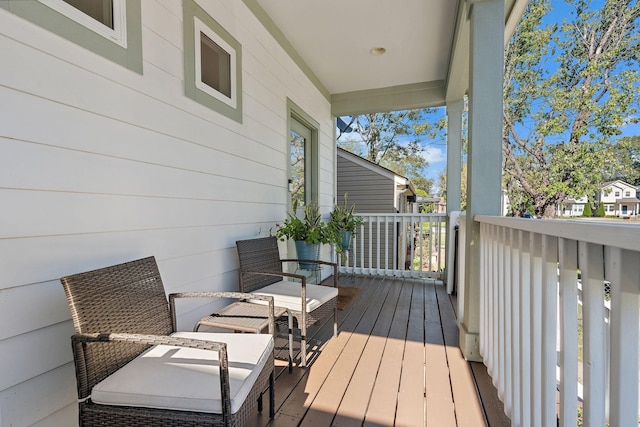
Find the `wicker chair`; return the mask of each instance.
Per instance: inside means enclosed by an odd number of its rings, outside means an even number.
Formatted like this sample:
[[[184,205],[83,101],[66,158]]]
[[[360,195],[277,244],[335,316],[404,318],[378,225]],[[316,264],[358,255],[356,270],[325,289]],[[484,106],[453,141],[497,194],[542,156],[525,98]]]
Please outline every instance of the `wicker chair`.
[[[338,291],[337,287],[338,271],[336,263],[319,260],[297,259],[280,259],[276,237],[268,237],[236,241],[236,245],[240,264],[240,291],[255,294],[273,297],[275,306],[288,308],[290,314],[296,320],[301,333],[301,366],[306,366],[306,342],[307,328],[322,319],[333,313],[334,335],[337,336],[337,301]],[[306,276],[283,271],[283,262],[299,262],[312,263],[320,265],[330,265],[333,269],[333,286],[314,285],[306,283]],[[292,358],[292,332],[290,324],[289,335],[290,363]],[[287,279],[300,280],[296,282]]]
[[[243,425],[256,407],[262,411],[262,394],[269,388],[270,417],[274,417],[274,366],[273,337],[269,334],[252,334],[176,332],[175,299],[186,297],[256,297],[237,293],[186,293],[169,295],[169,304],[154,257],[138,260],[61,278],[70,307],[76,334],[71,337],[78,388],[80,426],[238,426]]]

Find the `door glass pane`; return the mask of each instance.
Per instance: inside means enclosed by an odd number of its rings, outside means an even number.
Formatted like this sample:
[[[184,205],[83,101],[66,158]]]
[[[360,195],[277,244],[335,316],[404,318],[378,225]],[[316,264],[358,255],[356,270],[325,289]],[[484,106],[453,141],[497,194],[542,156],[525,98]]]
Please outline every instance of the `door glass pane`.
[[[298,206],[304,205],[305,201],[305,137],[299,133],[296,129],[291,129],[290,142],[290,167],[291,191],[291,213],[295,213]]]

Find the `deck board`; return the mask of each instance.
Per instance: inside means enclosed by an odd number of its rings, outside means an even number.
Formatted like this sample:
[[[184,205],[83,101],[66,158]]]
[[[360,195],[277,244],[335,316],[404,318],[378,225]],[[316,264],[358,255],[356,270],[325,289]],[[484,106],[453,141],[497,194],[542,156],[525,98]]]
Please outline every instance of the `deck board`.
[[[456,426],[455,408],[451,386],[449,369],[440,369],[441,365],[449,367],[446,350],[444,344],[443,330],[435,285],[431,285],[426,295],[425,308],[425,342],[426,364],[426,383],[429,385],[426,390],[426,424],[434,426]]]
[[[455,319],[453,306],[446,294],[444,287],[436,287],[440,315],[442,320],[443,334],[447,359],[449,366],[451,384],[456,412],[456,416],[457,426],[464,427],[474,427],[479,425],[477,420],[485,418],[482,405],[477,396],[476,387],[469,363],[464,359],[459,348],[459,335],[456,323],[447,319]]]
[[[425,356],[424,333],[424,297],[426,285],[419,283],[412,283],[411,290],[412,291],[407,330],[398,398],[396,416],[396,425],[409,426],[416,420],[423,420],[425,416]],[[439,368],[445,371],[445,365]]]
[[[285,361],[277,361],[276,377],[276,417],[271,421],[266,414],[256,414],[247,425],[275,427],[314,426],[474,426],[487,425],[486,419],[496,422],[504,419],[503,413],[485,415],[485,410],[502,412],[490,395],[488,406],[483,404],[477,390],[492,394],[490,380],[480,363],[472,366],[464,360],[457,345],[458,333],[453,305],[444,287],[413,279],[386,277],[340,277],[340,285],[360,287],[360,292],[344,310],[339,310],[339,335],[332,338],[332,321],[316,329],[310,333],[311,361],[307,368],[294,367],[294,373],[288,374]],[[480,387],[475,380],[485,381]]]

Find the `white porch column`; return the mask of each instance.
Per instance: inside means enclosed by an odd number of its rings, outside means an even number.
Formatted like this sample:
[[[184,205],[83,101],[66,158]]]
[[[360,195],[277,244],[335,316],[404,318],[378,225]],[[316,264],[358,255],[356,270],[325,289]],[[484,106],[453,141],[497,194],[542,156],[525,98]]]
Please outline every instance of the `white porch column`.
[[[447,102],[446,106],[448,119],[447,140],[447,170],[446,193],[446,210],[448,214],[453,211],[458,211],[461,207],[461,176],[462,166],[461,162],[462,156],[462,124],[463,100],[454,100],[456,101]]]
[[[500,215],[502,153],[501,149],[502,127],[504,42],[505,17],[504,10],[504,0],[470,0],[470,78],[469,101],[469,142],[467,164],[467,204],[465,254],[465,288],[463,305],[465,316],[460,327],[460,346],[465,358],[471,361],[481,361],[478,340],[480,321],[480,298],[481,274],[480,251],[480,226],[472,220],[477,214]]]

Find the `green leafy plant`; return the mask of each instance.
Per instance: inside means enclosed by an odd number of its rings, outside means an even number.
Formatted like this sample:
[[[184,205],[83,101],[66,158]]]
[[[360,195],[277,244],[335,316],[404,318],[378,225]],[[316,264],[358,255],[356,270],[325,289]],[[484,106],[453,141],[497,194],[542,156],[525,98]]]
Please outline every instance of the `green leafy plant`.
[[[296,241],[304,241],[310,244],[322,244],[333,243],[335,240],[333,230],[329,228],[328,224],[322,221],[319,207],[316,202],[311,202],[305,206],[303,220],[290,213],[283,224],[276,224],[275,236],[282,241],[289,239]]]
[[[330,214],[329,223],[330,228],[337,232],[348,231],[354,233],[358,230],[356,229],[361,226],[364,222],[362,217],[354,215],[355,205],[348,206],[347,199],[347,193],[344,194],[344,204],[340,205],[336,204]]]
[[[328,226],[332,233],[333,237],[333,241],[336,252],[341,254],[342,262],[346,262],[346,258],[342,244],[343,236],[344,231],[352,233],[351,237],[356,233],[358,228],[364,223],[364,219],[362,217],[354,215],[355,205],[349,206],[347,202],[347,193],[344,194],[344,205],[336,204],[330,215]]]

